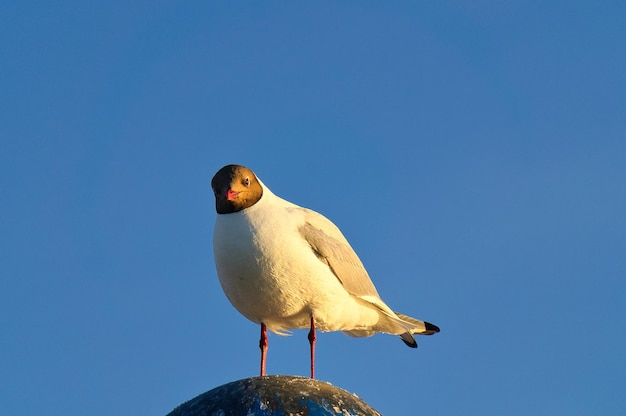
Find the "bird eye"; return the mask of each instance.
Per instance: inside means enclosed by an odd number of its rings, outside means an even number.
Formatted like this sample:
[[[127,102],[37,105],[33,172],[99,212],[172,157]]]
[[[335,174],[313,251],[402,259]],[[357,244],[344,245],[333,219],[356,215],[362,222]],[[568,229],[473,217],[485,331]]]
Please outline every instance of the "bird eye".
[[[249,186],[250,184],[250,180],[248,176],[246,176],[244,182],[245,186]]]

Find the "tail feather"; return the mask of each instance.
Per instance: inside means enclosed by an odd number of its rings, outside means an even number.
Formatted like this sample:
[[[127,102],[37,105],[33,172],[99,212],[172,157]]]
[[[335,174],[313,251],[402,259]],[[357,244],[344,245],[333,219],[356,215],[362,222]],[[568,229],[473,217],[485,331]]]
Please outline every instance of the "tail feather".
[[[378,324],[372,327],[342,331],[350,336],[357,337],[365,337],[373,335],[378,332],[382,332],[399,335],[405,344],[413,349],[419,347],[412,334],[425,335],[431,335],[441,331],[436,325],[407,316],[393,311],[377,297],[360,297],[359,300],[370,307],[375,306],[387,319],[381,319]]]
[[[396,312],[396,314],[403,322],[411,324],[412,328],[408,331],[400,335],[400,337],[404,343],[408,346],[412,348],[417,348],[418,345],[414,338],[412,334],[427,335],[431,335],[440,331],[438,327],[428,322],[422,321]]]
[[[403,321],[409,323],[414,327],[409,330],[411,334],[427,335],[431,335],[440,332],[440,329],[436,325],[410,317],[406,315],[402,314],[396,312],[396,315]]]

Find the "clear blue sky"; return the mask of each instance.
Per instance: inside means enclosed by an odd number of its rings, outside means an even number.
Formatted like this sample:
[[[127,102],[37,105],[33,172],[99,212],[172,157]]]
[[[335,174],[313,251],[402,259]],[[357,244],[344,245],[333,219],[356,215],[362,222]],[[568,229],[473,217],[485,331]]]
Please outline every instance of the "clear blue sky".
[[[340,333],[319,334],[317,377],[356,394],[386,415],[622,414],[626,406],[626,31],[624,1],[327,2],[119,2],[12,2],[2,5],[0,17],[0,414],[163,415],[184,401],[223,383],[259,374],[258,327],[238,314],[223,295],[216,276],[211,247],[215,214],[209,179],[227,162],[248,165],[277,195],[325,214],[341,228],[363,260],[384,300],[396,310],[440,325],[441,334],[418,338],[419,350],[407,349],[397,337],[350,338]],[[289,337],[269,336],[268,373],[308,375],[306,330]]]

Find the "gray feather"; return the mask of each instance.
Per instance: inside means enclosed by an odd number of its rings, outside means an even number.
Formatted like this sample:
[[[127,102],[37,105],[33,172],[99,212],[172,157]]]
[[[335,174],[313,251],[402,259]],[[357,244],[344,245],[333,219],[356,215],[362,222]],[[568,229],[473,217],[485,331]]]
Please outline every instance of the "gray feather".
[[[357,297],[368,296],[379,296],[363,264],[345,238],[334,224],[324,217],[310,210],[306,210],[306,221],[298,230],[319,259],[326,264],[350,294]]]

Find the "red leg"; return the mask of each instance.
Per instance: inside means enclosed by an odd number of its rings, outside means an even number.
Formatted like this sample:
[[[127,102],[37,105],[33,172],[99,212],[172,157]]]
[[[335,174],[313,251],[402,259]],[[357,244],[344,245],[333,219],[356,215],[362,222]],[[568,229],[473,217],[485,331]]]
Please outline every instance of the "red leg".
[[[315,328],[315,323],[313,315],[311,315],[310,322],[310,331],[308,335],[308,338],[310,345],[311,371],[311,378],[314,379],[315,377],[314,367],[315,357],[316,331]]]
[[[266,354],[268,347],[268,341],[266,329],[266,325],[263,323],[261,323],[261,335],[260,339],[259,346],[261,350],[261,361],[260,376],[266,376]]]

